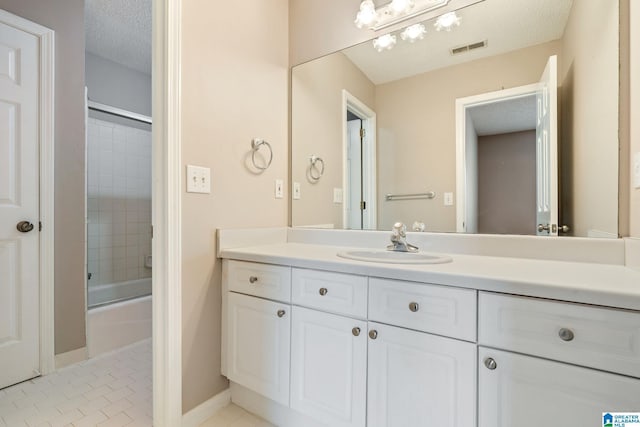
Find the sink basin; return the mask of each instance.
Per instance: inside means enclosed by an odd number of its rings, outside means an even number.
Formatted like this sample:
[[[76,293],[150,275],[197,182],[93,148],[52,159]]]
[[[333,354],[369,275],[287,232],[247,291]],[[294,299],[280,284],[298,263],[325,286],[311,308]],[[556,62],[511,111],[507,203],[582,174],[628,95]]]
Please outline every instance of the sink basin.
[[[337,252],[337,256],[344,258],[361,261],[385,263],[406,264],[438,264],[451,262],[452,258],[448,256],[432,254],[421,252],[412,253],[408,252],[398,252],[382,250],[353,250]]]

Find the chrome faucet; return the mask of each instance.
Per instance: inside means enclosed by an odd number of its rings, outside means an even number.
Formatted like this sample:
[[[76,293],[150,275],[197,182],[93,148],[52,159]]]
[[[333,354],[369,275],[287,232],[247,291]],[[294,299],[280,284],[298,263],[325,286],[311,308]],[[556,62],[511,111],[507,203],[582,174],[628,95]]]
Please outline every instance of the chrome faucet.
[[[391,251],[402,252],[418,252],[419,248],[406,242],[406,227],[402,222],[398,222],[394,224],[392,229],[391,242],[392,244],[387,246],[387,250]]]

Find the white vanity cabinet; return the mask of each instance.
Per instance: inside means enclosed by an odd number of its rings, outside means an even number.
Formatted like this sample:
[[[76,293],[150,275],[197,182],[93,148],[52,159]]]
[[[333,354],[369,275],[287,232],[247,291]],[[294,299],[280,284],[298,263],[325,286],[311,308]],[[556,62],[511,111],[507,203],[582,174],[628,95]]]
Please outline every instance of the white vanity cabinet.
[[[368,373],[368,427],[433,427],[437,426],[458,427],[474,427],[476,416],[476,344],[391,326],[369,322]]]
[[[640,412],[640,312],[605,308],[531,298],[481,292],[479,299],[479,386],[478,390],[479,408],[479,427],[531,427],[543,425],[557,425],[577,427],[602,425],[602,412]]]

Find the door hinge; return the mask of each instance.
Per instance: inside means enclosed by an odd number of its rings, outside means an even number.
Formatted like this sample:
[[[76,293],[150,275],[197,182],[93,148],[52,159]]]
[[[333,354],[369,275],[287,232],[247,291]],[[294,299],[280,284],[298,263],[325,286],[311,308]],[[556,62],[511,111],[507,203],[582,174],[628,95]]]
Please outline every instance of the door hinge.
[[[366,201],[361,201],[360,204],[360,210],[365,210],[366,208]]]
[[[42,222],[39,221],[39,232],[43,231],[42,230]]]
[[[361,128],[360,131],[360,138],[364,138],[366,134],[366,132],[364,128]]]

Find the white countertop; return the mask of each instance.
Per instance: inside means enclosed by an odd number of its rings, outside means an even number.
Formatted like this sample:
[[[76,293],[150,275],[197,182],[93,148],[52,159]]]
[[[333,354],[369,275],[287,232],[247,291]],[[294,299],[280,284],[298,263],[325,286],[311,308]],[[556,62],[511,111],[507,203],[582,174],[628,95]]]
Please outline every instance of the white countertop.
[[[349,248],[342,246],[320,245],[297,243],[280,243],[222,250],[220,254],[222,258],[263,263],[289,265],[295,267],[324,270],[386,278],[445,285],[582,303],[636,310],[640,310],[640,271],[619,265],[600,264],[458,254],[446,254],[454,260],[450,263],[413,265],[365,262],[337,257],[337,252],[354,249],[371,250],[371,248]]]

